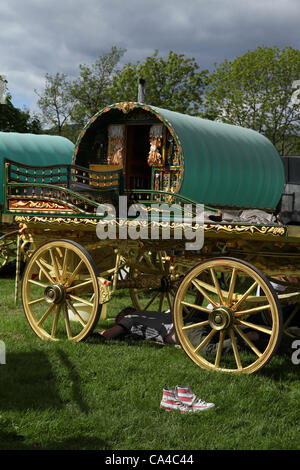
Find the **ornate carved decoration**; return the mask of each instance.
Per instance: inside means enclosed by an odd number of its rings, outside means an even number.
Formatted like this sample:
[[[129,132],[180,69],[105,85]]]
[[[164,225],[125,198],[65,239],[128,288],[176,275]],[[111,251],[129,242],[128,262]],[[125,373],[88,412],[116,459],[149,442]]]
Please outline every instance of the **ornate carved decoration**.
[[[122,154],[124,146],[124,125],[111,125],[108,130],[109,142],[109,147],[108,164],[110,165],[123,166],[123,154]]]
[[[27,200],[9,200],[9,210],[12,211],[40,212],[41,211],[48,210],[52,212],[57,212],[61,213],[66,212],[70,214],[76,213],[70,207],[54,202],[35,200],[37,201]]]
[[[116,105],[116,108],[120,110],[125,114],[126,114],[133,109],[135,109],[137,107],[136,103],[130,102],[121,102]]]
[[[257,233],[265,235],[284,236],[287,232],[287,228],[282,226],[267,226],[245,225],[231,225],[215,224],[204,224],[204,230],[207,231],[221,232],[234,233],[234,232],[241,233],[250,233],[254,234]]]
[[[150,133],[150,149],[148,157],[148,162],[149,166],[158,166],[162,164],[162,158],[161,154],[159,150],[161,148],[162,142],[163,126],[159,124],[160,125],[155,125],[151,126]]]

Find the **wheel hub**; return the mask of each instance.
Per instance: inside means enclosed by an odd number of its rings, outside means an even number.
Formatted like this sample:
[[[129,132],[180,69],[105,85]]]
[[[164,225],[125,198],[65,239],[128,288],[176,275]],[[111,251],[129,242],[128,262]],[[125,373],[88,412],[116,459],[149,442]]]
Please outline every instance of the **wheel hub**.
[[[44,297],[47,302],[49,303],[53,303],[58,304],[64,300],[65,296],[65,291],[64,287],[58,284],[54,284],[56,285],[49,286],[45,289],[44,293]]]
[[[208,320],[211,327],[212,328],[216,330],[222,330],[229,327],[232,322],[232,315],[231,311],[227,308],[222,306],[216,308],[210,313],[209,318]]]

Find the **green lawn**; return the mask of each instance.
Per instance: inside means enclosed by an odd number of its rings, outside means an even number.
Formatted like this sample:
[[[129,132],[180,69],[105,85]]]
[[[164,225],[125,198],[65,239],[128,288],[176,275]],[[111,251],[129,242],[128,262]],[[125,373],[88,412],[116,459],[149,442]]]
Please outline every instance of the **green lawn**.
[[[32,332],[25,318],[20,305],[14,306],[14,280],[0,278],[0,339],[6,343],[6,365],[0,365],[0,449],[123,450],[148,449],[152,450],[239,449],[300,449],[300,366],[293,365],[290,357],[277,355],[262,371],[250,376],[214,373],[200,369],[189,360],[183,351],[172,346],[160,346],[154,343],[119,341],[104,344],[93,338],[81,343],[42,341]],[[163,386],[173,387],[177,384],[189,385],[198,396],[216,404],[216,408],[202,413],[185,415],[173,412],[167,413],[159,409]],[[131,303],[121,291],[112,301],[112,310],[114,314],[122,307]]]

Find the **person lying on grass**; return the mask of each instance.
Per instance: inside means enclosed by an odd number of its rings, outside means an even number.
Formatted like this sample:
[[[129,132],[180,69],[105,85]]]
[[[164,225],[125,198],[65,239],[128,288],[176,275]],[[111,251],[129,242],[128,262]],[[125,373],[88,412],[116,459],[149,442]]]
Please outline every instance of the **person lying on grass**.
[[[170,344],[178,344],[174,326],[172,316],[169,312],[141,311],[137,311],[132,307],[126,307],[118,314],[115,320],[115,325],[108,329],[101,332],[100,334],[106,339],[112,339],[130,334],[131,337],[136,338],[153,340],[158,342]]]
[[[113,339],[126,336],[137,339],[145,339],[167,344],[180,344],[174,326],[172,316],[170,312],[145,311],[138,311],[131,307],[126,307],[118,314],[115,320],[115,325],[108,329],[101,332],[100,335],[106,339]],[[192,344],[199,345],[208,334],[210,328],[206,326],[198,328],[192,329],[188,331],[189,338]],[[201,349],[205,353],[216,354],[218,345],[218,342],[210,342]],[[230,339],[223,340],[223,352],[232,352],[232,344]],[[247,330],[246,334],[249,339],[254,342],[259,340],[259,335],[255,332]],[[243,343],[238,341],[238,347],[246,346]]]

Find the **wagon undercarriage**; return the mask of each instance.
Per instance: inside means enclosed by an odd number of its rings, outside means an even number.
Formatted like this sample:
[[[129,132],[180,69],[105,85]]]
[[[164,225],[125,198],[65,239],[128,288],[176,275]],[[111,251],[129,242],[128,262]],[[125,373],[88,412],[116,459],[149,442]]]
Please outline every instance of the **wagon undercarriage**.
[[[54,340],[66,338],[75,341],[82,341],[92,333],[100,317],[104,318],[109,310],[109,302],[117,290],[125,288],[129,291],[133,306],[138,310],[172,311],[179,344],[189,357],[198,365],[205,368],[220,371],[252,373],[264,366],[270,359],[281,342],[282,334],[293,334],[289,328],[298,317],[298,305],[300,294],[300,255],[297,248],[297,231],[294,227],[294,236],[286,238],[286,226],[229,226],[224,224],[204,225],[205,244],[202,250],[191,252],[184,250],[184,240],[98,240],[95,233],[96,220],[85,223],[85,227],[77,221],[66,223],[47,217],[37,225],[37,216],[17,216],[16,220],[21,223],[21,250],[29,257],[22,281],[22,298],[25,314],[35,333],[42,338]],[[282,307],[290,313],[282,317]],[[50,229],[54,241],[48,242]]]

